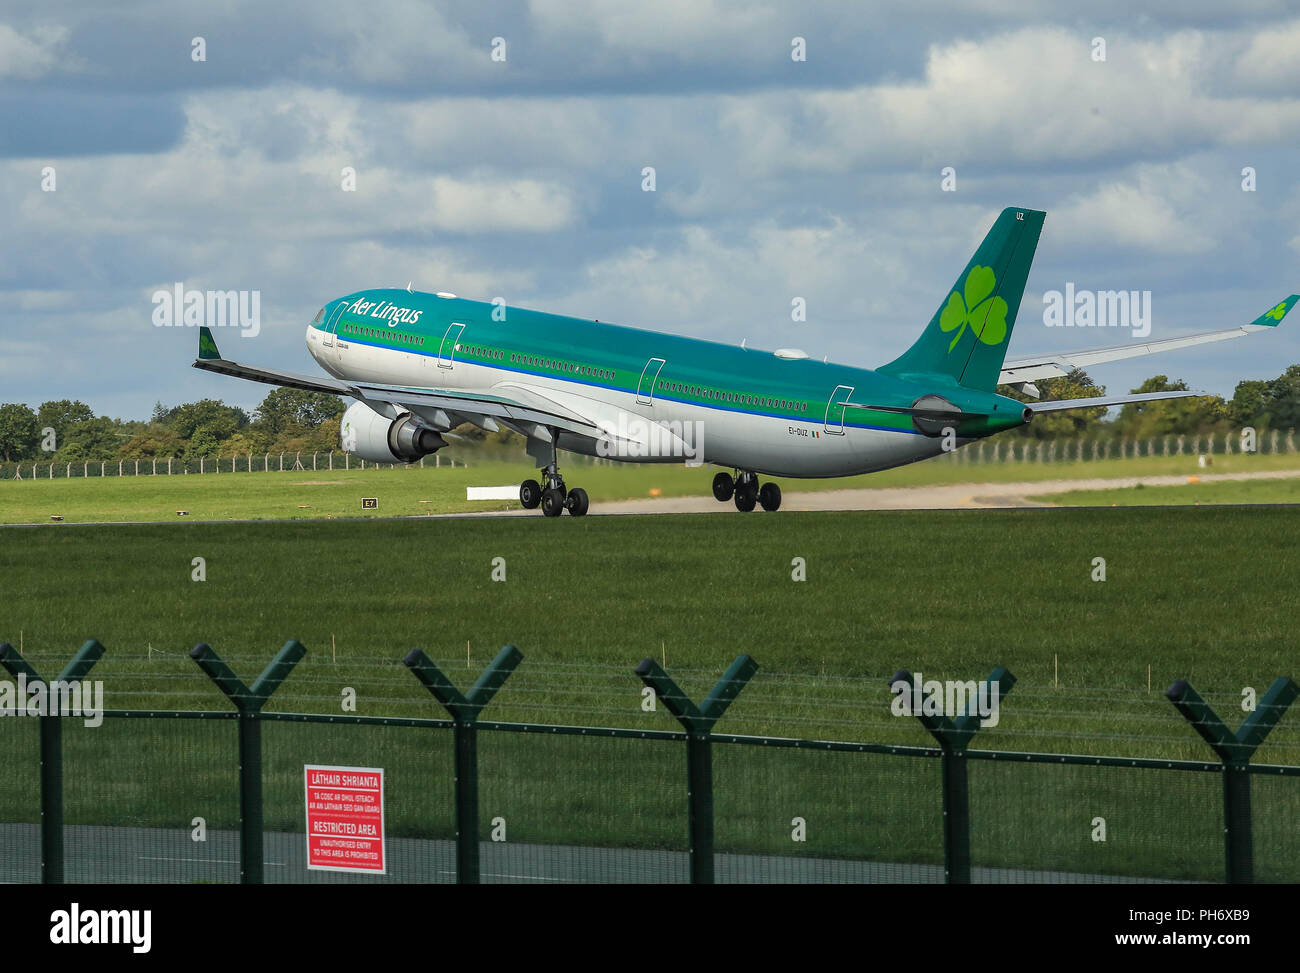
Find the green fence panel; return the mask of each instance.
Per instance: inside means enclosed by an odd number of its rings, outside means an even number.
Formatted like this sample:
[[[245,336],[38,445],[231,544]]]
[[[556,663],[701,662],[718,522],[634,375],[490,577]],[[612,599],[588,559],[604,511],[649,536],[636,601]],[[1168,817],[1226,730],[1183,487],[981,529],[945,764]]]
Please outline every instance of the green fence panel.
[[[1219,882],[1223,879],[1223,814],[1221,773],[1215,764],[1205,771],[1053,762],[1049,757],[1028,762],[968,758],[971,804],[972,881],[985,883],[1178,881]]]
[[[100,726],[89,726],[76,717],[63,719],[64,781],[64,878],[67,883],[233,883],[239,880],[237,728],[233,719],[208,719],[106,716]]]
[[[0,856],[0,883],[35,883],[41,881],[39,718],[0,718],[0,766],[3,770],[3,779],[0,783],[0,847],[5,850]]]
[[[1261,768],[1250,775],[1253,810],[1254,856],[1254,881],[1264,883],[1300,884],[1300,775],[1282,776]]]
[[[501,725],[479,724],[481,881],[485,883],[683,883],[689,880],[685,778],[685,748],[679,735],[646,736],[612,735],[608,732],[523,732],[495,728]]]
[[[804,883],[843,882],[940,883],[944,881],[940,760],[934,757],[714,742],[715,822],[715,875],[720,883]]]
[[[268,883],[450,883],[455,881],[453,762],[453,734],[448,726],[403,723],[302,721],[266,718],[262,719],[265,850],[264,880]],[[383,769],[385,873],[378,875],[307,868],[305,768],[308,764]]]

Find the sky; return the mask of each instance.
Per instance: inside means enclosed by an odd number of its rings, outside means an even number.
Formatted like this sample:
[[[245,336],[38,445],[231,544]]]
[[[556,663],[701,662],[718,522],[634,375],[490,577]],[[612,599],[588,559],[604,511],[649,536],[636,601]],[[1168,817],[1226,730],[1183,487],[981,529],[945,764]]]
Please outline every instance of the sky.
[[[906,350],[940,305],[998,212],[1008,205],[1045,210],[1048,215],[1010,346],[1011,356],[1137,342],[1133,329],[1048,327],[1043,294],[1066,289],[1150,292],[1150,339],[1244,324],[1300,287],[1300,4],[1275,1],[1120,0],[1056,6],[1023,0],[916,0],[899,6],[718,0],[450,2],[84,2],[0,3],[0,403],[80,398],[100,415],[146,419],[154,406],[214,397],[252,409],[267,388],[193,370],[195,329],[156,327],[154,293],[171,287],[258,292],[262,324],[256,337],[217,334],[226,357],[292,371],[317,372],[302,342],[307,323],[328,300],[365,287],[407,286],[761,348],[795,347],[848,364],[874,368]],[[1159,372],[1226,396],[1242,378],[1272,378],[1300,358],[1294,315],[1276,333],[1094,368],[1092,378],[1118,393]]]

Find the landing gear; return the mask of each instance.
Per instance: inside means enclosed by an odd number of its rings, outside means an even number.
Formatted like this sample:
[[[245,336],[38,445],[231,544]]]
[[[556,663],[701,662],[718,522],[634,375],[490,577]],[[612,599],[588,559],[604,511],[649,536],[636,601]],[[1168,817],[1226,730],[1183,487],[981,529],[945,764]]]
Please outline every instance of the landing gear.
[[[726,473],[718,473],[713,480],[713,491],[715,498],[721,502],[732,498],[737,509],[743,512],[753,511],[757,505],[761,505],[765,511],[772,512],[778,510],[781,504],[781,491],[778,485],[772,482],[765,483],[760,486],[757,474],[747,471],[738,471],[735,478]]]
[[[520,487],[519,494],[520,502],[525,509],[536,509],[541,501],[542,493],[540,484],[535,480],[530,479],[524,481]]]
[[[568,510],[572,516],[584,516],[587,512],[589,504],[589,499],[586,491],[581,488],[575,488],[569,492],[567,500],[568,504]]]
[[[558,517],[567,509],[571,516],[580,517],[588,513],[589,499],[587,492],[580,488],[568,489],[558,469],[553,442],[547,445],[550,461],[541,471],[545,486],[534,479],[525,480],[520,487],[519,495],[522,506],[527,509],[534,509],[540,506],[544,517]]]
[[[713,479],[712,488],[713,494],[716,500],[724,503],[732,498],[735,489],[735,485],[732,476],[725,472],[718,472]]]
[[[549,488],[542,493],[541,506],[543,515],[547,517],[557,517],[562,513],[565,505],[565,494],[563,489]]]

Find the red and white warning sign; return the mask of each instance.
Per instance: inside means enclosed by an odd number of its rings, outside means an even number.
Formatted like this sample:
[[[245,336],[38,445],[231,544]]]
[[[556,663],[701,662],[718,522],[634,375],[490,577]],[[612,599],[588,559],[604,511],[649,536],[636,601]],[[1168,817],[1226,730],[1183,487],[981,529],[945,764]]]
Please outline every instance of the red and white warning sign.
[[[379,768],[363,768],[305,764],[306,814],[308,869],[316,869],[384,874],[386,870],[384,843],[384,771]]]

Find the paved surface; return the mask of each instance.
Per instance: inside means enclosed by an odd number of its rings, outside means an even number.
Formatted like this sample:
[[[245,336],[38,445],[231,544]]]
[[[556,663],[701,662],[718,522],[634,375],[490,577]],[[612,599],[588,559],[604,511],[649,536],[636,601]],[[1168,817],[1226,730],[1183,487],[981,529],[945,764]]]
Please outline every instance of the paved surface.
[[[1184,485],[1188,477],[1181,475],[941,485],[894,488],[867,488],[802,492],[786,490],[781,510],[857,510],[999,508],[1055,506],[1028,500],[1030,496],[1057,493],[1073,490],[1094,490],[1132,487],[1140,483],[1150,486]],[[720,503],[710,497],[684,497],[592,503],[589,512],[605,514],[736,512],[733,502]],[[1285,470],[1251,473],[1200,475],[1199,481],[1206,484],[1221,481],[1284,479],[1300,477],[1300,471]]]
[[[65,881],[72,884],[237,883],[239,879],[239,844],[236,832],[210,830],[205,842],[193,842],[189,829],[70,826],[65,828]],[[688,855],[683,851],[481,842],[481,880],[486,883],[533,884],[604,883],[685,883],[689,877]],[[266,883],[450,883],[455,881],[455,845],[449,840],[388,838],[388,873],[383,876],[366,876],[306,869],[304,835],[267,831],[264,840],[264,876]],[[719,883],[942,883],[941,866],[795,857],[716,854],[715,879]],[[0,865],[0,882],[39,882],[39,826],[0,823],[0,846],[6,850]],[[1160,880],[1064,872],[976,868],[971,877],[978,883],[1148,883]]]

